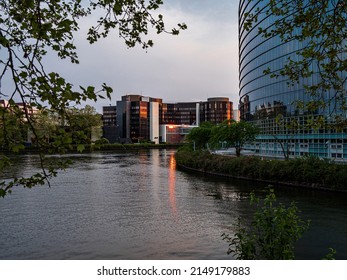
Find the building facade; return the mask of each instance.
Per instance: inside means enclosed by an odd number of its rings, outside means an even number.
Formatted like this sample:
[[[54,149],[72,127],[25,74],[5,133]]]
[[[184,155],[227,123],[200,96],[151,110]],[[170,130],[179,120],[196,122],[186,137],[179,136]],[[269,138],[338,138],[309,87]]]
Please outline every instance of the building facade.
[[[159,119],[160,115],[159,108],[162,103],[161,99],[154,98],[137,95],[127,95],[122,97],[122,101],[117,101],[117,113],[116,120],[117,124],[118,142],[125,143],[134,143],[144,141],[152,141],[159,144]]]
[[[293,41],[285,42],[276,36],[264,38],[259,32],[259,28],[265,30],[271,27],[278,18],[266,12],[270,1],[256,1],[240,0],[239,5],[239,76],[240,116],[241,120],[252,122],[262,128],[255,144],[248,147],[263,155],[276,156],[282,157],[286,152],[291,156],[313,155],[325,158],[343,159],[347,157],[347,136],[346,131],[337,131],[333,129],[312,129],[306,125],[312,115],[323,116],[327,121],[331,113],[328,108],[324,110],[317,110],[313,113],[298,108],[296,101],[308,102],[312,98],[307,94],[303,85],[311,85],[317,82],[318,76],[314,74],[308,78],[300,78],[299,83],[289,84],[286,77],[271,78],[269,74],[264,74],[264,70],[279,71],[287,64],[289,56],[292,60],[300,59],[296,52],[304,47],[304,42]],[[257,21],[249,30],[244,27],[246,14],[253,14],[258,16]],[[297,124],[291,126],[291,122]],[[326,97],[328,100],[332,95]]]
[[[189,125],[196,124],[199,119],[199,103],[193,102],[183,102],[179,103],[163,103],[161,107],[161,124],[170,124]]]
[[[142,96],[143,95],[124,95],[120,101],[117,101],[117,106],[109,106],[103,107],[104,135],[111,143],[117,142],[124,143],[135,143],[143,141],[150,141],[156,143],[162,142],[177,143],[178,139],[182,140],[187,133],[192,127],[197,126],[202,122],[211,122],[215,124],[223,122],[224,120],[233,118],[233,105],[228,98],[211,98],[206,101],[198,102],[163,103],[162,99]],[[165,135],[160,134],[165,131]]]
[[[218,124],[221,123],[225,120],[234,118],[233,113],[233,107],[232,102],[229,101],[229,98],[224,98],[220,97],[218,98],[208,98],[207,102],[201,102],[200,105],[200,123],[203,122],[210,122],[214,124]]]
[[[117,141],[118,140],[117,117],[117,106],[107,106],[103,108],[103,114],[102,118],[103,124],[103,137],[109,140],[109,142],[113,143]]]
[[[193,125],[186,125],[180,124],[182,125],[172,124],[166,124],[164,125],[160,125],[160,142],[162,143],[166,143],[175,144],[184,142],[185,138],[190,132],[193,128],[198,127],[199,126]]]

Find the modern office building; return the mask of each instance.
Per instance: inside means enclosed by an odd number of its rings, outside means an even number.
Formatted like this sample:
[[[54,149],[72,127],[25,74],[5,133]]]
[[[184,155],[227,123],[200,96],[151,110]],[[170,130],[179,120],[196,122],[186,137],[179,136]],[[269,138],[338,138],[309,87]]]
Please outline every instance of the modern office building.
[[[256,143],[247,147],[252,149],[264,155],[277,156],[283,156],[283,150],[287,151],[291,156],[300,156],[309,154],[321,157],[338,159],[347,158],[347,137],[346,130],[340,132],[333,129],[319,129],[315,130],[306,126],[308,120],[312,113],[298,108],[295,102],[299,100],[306,102],[312,98],[306,93],[303,84],[310,85],[318,81],[318,76],[314,75],[309,78],[300,78],[299,83],[292,85],[287,83],[286,77],[271,78],[269,74],[264,74],[264,70],[279,71],[284,67],[289,57],[294,60],[300,59],[296,52],[304,47],[304,43],[296,41],[283,42],[279,37],[275,36],[265,38],[259,33],[259,29],[265,30],[271,27],[277,19],[270,13],[266,13],[270,1],[256,1],[240,0],[239,5],[239,74],[240,118],[258,125],[261,129],[261,133],[258,137]],[[244,26],[246,14],[253,14],[257,16],[257,21],[248,31]],[[327,122],[331,112],[328,107],[325,111],[317,109],[313,114],[325,117]],[[290,127],[284,124],[294,122],[298,125]],[[293,32],[300,32],[299,29]]]
[[[117,106],[105,106],[103,109],[103,114],[102,118],[103,122],[103,126],[116,126],[116,124]]]
[[[187,125],[179,124],[181,125],[173,124],[163,124],[165,125],[160,125],[160,142],[168,143],[172,144],[173,143],[175,144],[184,142],[185,138],[190,132],[193,128],[198,127],[197,125]]]
[[[196,124],[199,120],[199,105],[201,104],[194,102],[182,102],[180,103],[163,103],[161,109],[161,124],[178,124],[189,125]]]
[[[118,136],[117,131],[117,121],[116,123],[117,117],[116,119],[117,113],[117,106],[105,106],[107,107],[103,107],[103,114],[102,118],[103,124],[103,136],[107,139],[112,143],[116,142]]]
[[[122,101],[117,101],[117,118],[118,142],[131,142],[152,141],[159,144],[159,106],[163,101],[160,99],[136,95],[127,95],[122,97]]]
[[[207,102],[201,102],[200,109],[200,123],[203,122],[210,122],[214,124],[218,124],[223,122],[224,120],[229,119],[233,119],[233,107],[232,102],[230,102],[228,98],[224,98],[220,97],[218,98],[208,98]]]
[[[233,118],[233,105],[228,98],[210,98],[206,101],[198,102],[163,103],[162,99],[142,96],[143,95],[126,95],[122,97],[121,101],[117,101],[117,106],[109,106],[103,107],[104,131],[104,137],[108,139],[112,143],[116,142],[127,143],[134,143],[144,141],[151,141],[157,143],[162,142],[175,143],[179,140],[181,141],[190,129],[198,125],[202,122],[211,122],[215,124],[223,122],[224,120]]]

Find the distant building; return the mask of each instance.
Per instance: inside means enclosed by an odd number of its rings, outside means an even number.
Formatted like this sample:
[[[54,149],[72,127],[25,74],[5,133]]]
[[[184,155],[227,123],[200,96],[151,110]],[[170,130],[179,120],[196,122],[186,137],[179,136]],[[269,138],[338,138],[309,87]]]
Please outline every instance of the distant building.
[[[116,126],[117,124],[116,120],[118,119],[116,118],[117,112],[117,106],[106,106],[104,107],[103,108],[103,114],[102,118],[103,122],[103,126]]]
[[[152,141],[159,144],[159,108],[162,103],[161,99],[154,98],[137,95],[127,95],[122,97],[122,101],[117,101],[117,121],[119,137],[119,142],[132,142],[134,143],[144,141]]]
[[[103,122],[103,137],[109,140],[110,143],[114,143],[118,141],[117,117],[117,106],[107,106],[103,107],[103,114],[102,118]]]
[[[29,117],[34,115],[40,112],[39,111],[36,107],[35,107],[31,105],[28,103],[16,103],[16,107],[17,105],[19,109],[25,114],[25,119],[27,118],[26,116],[30,116]]]
[[[194,125],[198,125],[202,122],[210,122],[216,124],[222,123],[224,120],[233,118],[233,105],[228,98],[210,98],[206,101],[196,102],[183,102],[170,104],[163,104],[162,112],[163,116],[162,123],[165,124],[173,124]]]
[[[9,102],[6,100],[2,100],[4,99],[0,100],[0,107],[3,107],[4,108],[9,106]]]
[[[21,103],[23,102],[17,103],[11,103],[7,100],[2,99],[1,101],[0,99],[0,107],[8,109],[11,111],[18,109],[23,113],[23,118],[26,122],[27,120],[27,116],[30,117],[40,112],[39,111],[36,107],[35,107],[31,105],[28,103]]]
[[[163,103],[162,99],[143,96],[141,95],[124,95],[120,101],[117,101],[117,106],[113,106],[103,107],[104,135],[110,142],[131,143],[135,143],[143,141],[150,141],[156,143],[163,142],[167,142],[167,137],[165,136],[170,134],[169,139],[173,137],[170,132],[162,134],[165,129],[166,132],[169,126],[164,129],[163,125],[174,125],[176,132],[176,140],[182,137],[190,126],[197,126],[202,122],[211,122],[215,124],[223,122],[224,120],[233,118],[233,105],[228,98],[210,98],[206,101],[198,102]]]
[[[181,143],[183,142],[185,138],[193,128],[197,127],[199,126],[193,125],[183,125],[167,124],[163,124],[165,125],[160,125],[160,142],[168,143],[173,144]]]
[[[240,122],[240,110],[234,110],[233,113],[233,119],[238,122],[239,120]]]
[[[233,119],[233,106],[232,102],[229,101],[229,98],[224,98],[220,97],[218,98],[208,98],[207,102],[201,102],[200,105],[200,123],[203,122],[210,122],[214,124],[218,124],[223,122],[225,120],[229,119]]]
[[[161,124],[181,124],[188,125],[195,124],[199,118],[199,103],[193,102],[182,102],[180,103],[163,103],[162,105],[161,116]]]

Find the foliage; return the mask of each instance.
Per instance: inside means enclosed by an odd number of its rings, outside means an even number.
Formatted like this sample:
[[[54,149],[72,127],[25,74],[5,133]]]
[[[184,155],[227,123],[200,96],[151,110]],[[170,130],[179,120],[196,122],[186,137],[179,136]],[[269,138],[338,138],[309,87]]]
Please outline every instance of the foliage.
[[[314,118],[313,125],[332,127],[342,130],[346,125],[345,112],[347,108],[346,75],[347,64],[346,55],[347,47],[345,43],[347,38],[347,3],[343,1],[321,0],[261,0],[266,3],[265,8],[258,8],[251,12],[245,14],[245,29],[250,31],[261,17],[274,16],[274,24],[267,29],[259,28],[258,32],[266,39],[278,36],[282,42],[296,41],[302,47],[293,56],[289,56],[286,64],[281,70],[267,68],[264,72],[274,78],[283,77],[288,78],[288,86],[294,86],[299,83],[302,85],[309,97],[307,101],[299,100],[296,104],[299,110],[304,110],[312,113],[326,110],[330,112],[332,121],[327,122],[319,114]],[[248,0],[252,3],[256,0]]]
[[[243,121],[237,122],[233,120],[225,120],[221,125],[215,125],[209,122],[203,123],[199,127],[193,128],[187,136],[187,140],[193,142],[195,149],[205,149],[210,144],[215,147],[221,142],[226,142],[230,146],[235,147],[237,156],[240,156],[241,151],[245,143],[250,141],[254,141],[257,134],[259,130],[253,125],[249,123]]]
[[[195,149],[205,149],[209,141],[210,141],[212,130],[214,126],[212,123],[208,122],[204,122],[198,127],[193,128],[187,136],[187,140],[193,142],[195,146]]]
[[[72,143],[77,144],[90,144],[92,136],[92,127],[102,127],[102,122],[101,115],[96,112],[95,108],[89,105],[86,105],[85,108],[80,109],[74,108],[67,111],[67,125],[69,129],[72,133]]]
[[[293,117],[287,117],[285,118],[282,114],[278,114],[275,119],[275,123],[274,130],[271,134],[274,138],[276,142],[280,144],[282,151],[285,160],[289,160],[290,152],[290,146],[289,142],[297,135],[300,128],[303,129],[301,125],[298,123],[297,118]],[[279,137],[276,132],[276,130],[278,130],[282,131],[281,136]]]
[[[102,138],[100,139],[96,141],[95,140],[95,145],[99,145],[102,146],[100,145],[110,144],[109,140],[106,138]]]
[[[319,188],[340,191],[346,191],[347,171],[347,165],[338,164],[311,156],[299,158],[291,159],[287,161],[263,159],[256,156],[248,156],[234,157],[217,155],[199,151],[194,152],[187,149],[180,149],[176,154],[176,159],[178,166],[183,166],[207,173],[217,174],[237,178],[243,178],[257,180],[264,182],[292,185],[306,186],[312,188]]]
[[[335,260],[335,256],[337,252],[335,249],[331,248],[329,248],[329,253],[322,259],[325,260]]]
[[[7,99],[9,104],[1,103],[0,118],[0,145],[9,151],[16,152],[23,148],[23,142],[20,136],[30,130],[41,155],[42,172],[29,178],[15,179],[11,183],[0,182],[1,197],[3,196],[15,185],[30,187],[36,184],[44,184],[51,177],[56,175],[56,169],[45,166],[46,162],[44,155],[48,153],[60,153],[68,151],[72,146],[73,142],[79,142],[78,150],[83,150],[83,144],[86,140],[83,135],[87,131],[80,131],[82,119],[76,120],[75,130],[70,132],[63,129],[65,123],[69,121],[69,115],[71,108],[89,100],[95,101],[99,98],[110,97],[113,90],[104,83],[99,86],[75,86],[55,71],[49,72],[45,58],[47,54],[55,54],[60,59],[66,59],[75,64],[79,63],[78,57],[74,43],[74,36],[79,30],[80,19],[97,15],[98,20],[89,30],[85,37],[91,44],[108,35],[114,29],[118,29],[118,34],[129,48],[139,45],[146,49],[153,46],[153,41],[147,38],[150,29],[154,29],[158,33],[167,33],[176,35],[188,27],[182,23],[168,31],[165,26],[163,16],[157,12],[163,2],[162,0],[98,0],[88,1],[76,0],[72,1],[60,0],[27,0],[23,1],[9,0],[0,2],[0,99]],[[44,128],[49,116],[54,116],[62,127],[55,130],[54,125]],[[35,111],[44,112],[45,117],[35,118]],[[20,101],[21,107],[15,104]],[[70,119],[74,119],[74,115],[70,115]],[[50,138],[52,132],[54,137]]]
[[[53,111],[46,109],[36,113],[32,117],[30,130],[25,131],[34,146],[45,150],[50,153],[58,151],[62,152],[71,149],[73,145],[82,145],[91,143],[92,131],[93,127],[101,127],[102,125],[101,115],[96,112],[95,108],[87,104],[83,109],[72,108],[68,109],[67,108],[65,118],[63,118]],[[27,142],[23,137],[22,142]],[[32,131],[34,128],[34,134]]]
[[[16,152],[24,148],[23,141],[26,135],[27,125],[24,119],[22,110],[17,106],[13,106],[10,111],[0,106],[0,123],[1,127],[0,132],[0,148]]]
[[[128,47],[133,47],[137,44],[140,44],[145,49],[154,45],[152,40],[143,41],[143,35],[148,35],[149,26],[156,30],[157,34],[164,33],[168,33],[174,35],[178,35],[181,30],[185,30],[187,27],[185,23],[180,23],[169,31],[165,27],[162,14],[160,14],[156,17],[153,15],[154,11],[158,10],[163,3],[163,0],[151,0],[147,1],[143,0],[111,0],[107,1],[103,0],[91,1],[91,7],[93,10],[100,9],[104,11],[104,16],[99,19],[96,26],[90,27],[88,34],[88,40],[92,43],[98,40],[99,38],[107,36],[111,30],[118,27],[120,37],[123,38]]]
[[[225,141],[227,142],[236,149],[236,154],[238,157],[241,155],[241,151],[246,143],[250,142],[255,140],[256,136],[259,132],[259,129],[252,124],[244,121],[237,122],[232,120],[226,120],[221,124],[213,128],[212,133],[212,137],[211,141],[216,144],[216,143]]]
[[[223,239],[229,243],[229,247],[228,254],[233,253],[239,260],[285,260],[294,259],[294,245],[296,241],[300,239],[302,235],[309,227],[309,221],[304,221],[298,216],[299,211],[294,202],[289,207],[285,207],[282,203],[277,203],[274,191],[270,189],[261,205],[259,200],[253,192],[251,195],[251,204],[256,203],[257,209],[254,215],[250,228],[242,227],[239,220],[238,228],[233,238],[223,233]]]

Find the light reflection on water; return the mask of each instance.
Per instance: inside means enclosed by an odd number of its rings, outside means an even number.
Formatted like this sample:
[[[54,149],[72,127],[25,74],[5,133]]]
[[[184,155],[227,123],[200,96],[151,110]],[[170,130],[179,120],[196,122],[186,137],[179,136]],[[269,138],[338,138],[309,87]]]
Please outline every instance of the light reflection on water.
[[[40,187],[29,190],[17,188],[13,194],[0,201],[0,259],[231,259],[226,253],[228,245],[219,237],[223,232],[232,233],[238,217],[248,220],[251,212],[249,205],[249,192],[255,188],[254,183],[237,182],[204,177],[176,170],[174,151],[168,150],[153,150],[135,153],[98,153],[78,155],[69,155],[75,162],[72,167],[51,181],[52,187]],[[327,252],[325,248],[344,245],[347,237],[341,237],[343,233],[347,233],[345,196],[329,194],[334,203],[317,208],[317,204],[326,199],[327,195],[294,189],[288,190],[282,189],[277,193],[284,202],[295,199],[302,210],[318,221],[318,226],[313,226],[313,231],[300,244],[297,255],[307,258],[320,258],[321,252],[315,247],[321,247]],[[29,174],[39,166],[33,156],[22,156],[15,167],[16,174],[23,173]],[[327,228],[327,221],[331,220],[330,214],[334,214],[336,223]],[[319,232],[318,242],[311,242],[312,236]],[[340,254],[341,258],[347,258],[347,253],[345,248]],[[324,237],[327,233],[333,242],[329,243]],[[337,231],[338,242],[331,235]],[[333,213],[329,212],[329,208],[333,209]]]
[[[176,191],[175,193],[176,183],[176,162],[174,154],[171,154],[170,157],[168,169],[169,169],[168,180],[169,191],[170,201],[171,208],[173,213],[174,217],[177,217],[176,197]]]

